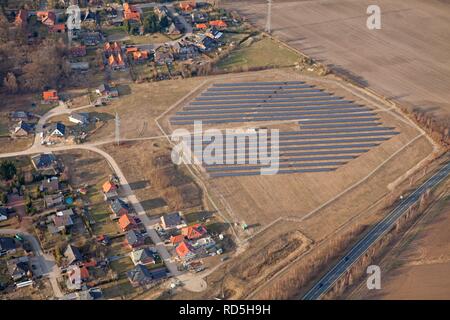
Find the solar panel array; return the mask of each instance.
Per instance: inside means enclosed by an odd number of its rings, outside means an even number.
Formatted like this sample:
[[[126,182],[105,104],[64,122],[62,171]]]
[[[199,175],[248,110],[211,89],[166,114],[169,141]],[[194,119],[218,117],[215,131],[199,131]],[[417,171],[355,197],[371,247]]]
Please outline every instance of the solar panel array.
[[[275,121],[298,121],[299,130],[279,133],[279,169],[278,173],[328,172],[334,170],[397,134],[394,127],[383,127],[377,114],[370,108],[332,94],[301,81],[288,81],[284,82],[251,82],[214,84],[170,119],[172,125],[191,125],[196,121],[200,121],[204,124],[218,124]],[[244,155],[247,160],[245,164],[204,164],[205,169],[213,177],[242,176],[260,175],[260,168],[268,166],[259,161],[257,148],[247,147],[234,149],[235,156]],[[203,149],[209,144],[204,142]],[[249,163],[251,159],[258,163]],[[269,151],[271,145],[269,140]]]

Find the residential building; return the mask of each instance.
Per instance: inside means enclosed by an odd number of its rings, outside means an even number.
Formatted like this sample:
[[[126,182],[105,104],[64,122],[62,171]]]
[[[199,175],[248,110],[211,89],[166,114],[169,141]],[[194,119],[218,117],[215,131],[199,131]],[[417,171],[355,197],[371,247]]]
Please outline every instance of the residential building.
[[[187,226],[184,220],[181,216],[180,212],[172,212],[174,213],[169,213],[164,215],[160,218],[161,222],[161,225],[164,230],[173,229],[180,229]]]
[[[135,250],[130,253],[131,260],[133,261],[134,265],[142,264],[143,265],[156,264],[157,255],[156,251],[152,250],[148,248],[145,248],[141,249]]]
[[[27,26],[28,18],[28,11],[24,9],[20,9],[15,18],[14,24],[18,27],[20,27],[24,28]]]
[[[45,195],[44,198],[44,203],[47,209],[48,208],[52,208],[56,207],[63,206],[64,200],[64,196],[61,194],[53,194],[49,195]]]
[[[160,268],[152,270],[148,270],[144,265],[138,264],[135,268],[128,272],[127,273],[128,278],[131,284],[135,287],[140,286],[144,286],[163,279],[167,277],[167,272],[165,268]]]
[[[50,225],[50,232],[54,233],[61,232],[68,232],[73,225],[74,224],[72,219],[73,213],[72,209],[66,209],[68,210],[59,211],[54,215],[50,216],[53,223],[53,227],[52,229]]]
[[[59,192],[60,190],[59,178],[55,176],[53,177],[52,177],[42,180],[41,184],[40,189],[42,192],[51,193]]]
[[[85,125],[89,123],[89,115],[86,113],[71,113],[69,116],[69,120],[70,122],[82,125]]]
[[[69,244],[63,254],[66,260],[66,264],[68,265],[72,265],[83,262],[82,261],[82,256],[78,248],[74,246]]]
[[[48,90],[43,92],[43,100],[47,102],[50,101],[58,101],[59,99],[58,95],[56,90]]]
[[[185,241],[183,241],[175,249],[177,254],[182,260],[187,261],[191,260],[196,258],[196,253],[194,248],[189,242]]]
[[[115,88],[113,88],[107,84],[102,84],[96,89],[96,93],[99,95],[110,98],[114,98],[119,96],[119,93],[117,89]]]
[[[73,57],[82,57],[86,56],[87,52],[86,50],[86,46],[84,45],[78,45],[80,46],[75,46],[71,48],[70,49],[70,55]]]
[[[139,231],[135,230],[129,230],[126,234],[125,239],[125,243],[132,249],[142,246],[145,242],[145,237]]]
[[[66,128],[65,125],[60,122],[56,122],[58,123],[53,123],[48,126],[47,128],[47,132],[50,137],[55,137],[60,138],[64,137],[66,132]]]
[[[20,281],[21,280],[26,277],[29,278],[32,276],[29,259],[27,256],[17,258],[13,259],[7,261],[7,267],[9,275],[10,275],[14,282]]]
[[[16,243],[13,237],[0,237],[0,256],[7,254],[11,254],[16,252]]]
[[[57,161],[55,156],[51,153],[43,153],[45,154],[41,154],[31,157],[31,159],[32,163],[36,170],[40,171],[43,170],[53,169],[55,170],[57,166]]]
[[[118,221],[120,229],[124,232],[127,231],[131,230],[136,227],[136,223],[133,217],[132,218],[129,214],[125,214],[121,216]]]
[[[127,203],[122,200],[118,198],[116,198],[110,202],[110,208],[114,216],[119,218],[124,215],[129,213],[130,211],[130,209]]]
[[[13,130],[11,133],[12,136],[16,137],[20,137],[27,136],[33,133],[34,131],[34,124],[28,123],[21,120]]]
[[[207,235],[207,231],[205,227],[203,225],[199,224],[196,224],[194,225],[182,228],[181,233],[184,236],[188,239],[191,240],[193,240],[201,238]]]

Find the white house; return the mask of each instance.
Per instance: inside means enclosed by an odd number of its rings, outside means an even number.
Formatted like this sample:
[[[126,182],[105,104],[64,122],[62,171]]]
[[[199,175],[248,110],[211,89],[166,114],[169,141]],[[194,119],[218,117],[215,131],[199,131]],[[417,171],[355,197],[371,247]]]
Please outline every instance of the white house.
[[[69,115],[69,120],[70,122],[82,125],[84,125],[88,123],[89,119],[88,115],[84,113],[73,113]]]

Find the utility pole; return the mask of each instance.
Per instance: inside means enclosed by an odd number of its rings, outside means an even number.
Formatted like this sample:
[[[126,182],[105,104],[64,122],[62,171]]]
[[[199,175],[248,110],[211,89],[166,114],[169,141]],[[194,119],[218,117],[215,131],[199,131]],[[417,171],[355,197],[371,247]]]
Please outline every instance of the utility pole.
[[[271,16],[272,4],[272,0],[268,0],[267,15],[267,19],[265,31],[270,34],[271,32]]]
[[[116,111],[115,116],[115,137],[116,143],[119,147],[120,143],[120,121],[118,113]]]

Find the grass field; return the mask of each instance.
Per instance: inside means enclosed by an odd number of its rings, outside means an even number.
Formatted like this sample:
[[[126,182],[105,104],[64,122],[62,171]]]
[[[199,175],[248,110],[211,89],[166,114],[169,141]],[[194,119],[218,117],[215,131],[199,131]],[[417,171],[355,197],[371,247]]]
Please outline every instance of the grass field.
[[[298,62],[299,58],[298,54],[292,51],[267,37],[264,37],[263,39],[256,41],[249,46],[240,48],[234,51],[227,57],[220,61],[217,66],[220,70],[228,71],[250,69],[268,67],[280,67],[291,66]]]

